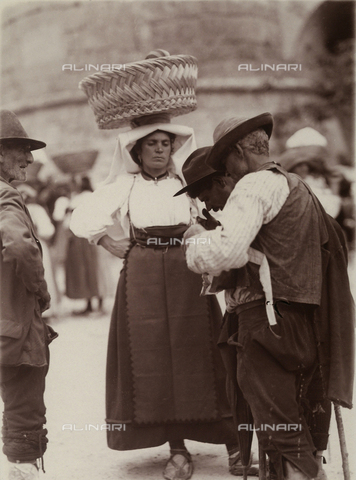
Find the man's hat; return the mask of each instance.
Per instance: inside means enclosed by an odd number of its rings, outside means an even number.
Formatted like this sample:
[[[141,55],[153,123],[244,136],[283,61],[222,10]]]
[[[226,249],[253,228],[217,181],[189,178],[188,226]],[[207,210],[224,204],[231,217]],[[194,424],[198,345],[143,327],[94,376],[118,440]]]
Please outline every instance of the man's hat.
[[[194,151],[190,155],[184,163],[182,168],[182,172],[186,181],[187,186],[177,192],[174,196],[180,195],[188,191],[192,186],[196,184],[203,179],[213,174],[217,173],[217,171],[211,167],[205,162],[211,152],[212,148],[211,146],[209,147],[205,147],[199,148]]]
[[[221,157],[227,152],[228,148],[237,143],[242,138],[248,134],[260,128],[264,129],[270,139],[273,127],[273,118],[270,113],[266,112],[250,119],[234,117],[226,119],[219,123],[215,129],[213,136],[214,141],[214,145],[207,161],[208,164],[215,168],[220,168],[221,162]]]
[[[5,143],[10,140],[14,140],[18,141],[22,143],[26,143],[30,144],[30,149],[35,150],[40,149],[46,147],[46,143],[38,140],[31,139],[25,131],[16,115],[12,112],[8,110],[0,110],[0,143]]]

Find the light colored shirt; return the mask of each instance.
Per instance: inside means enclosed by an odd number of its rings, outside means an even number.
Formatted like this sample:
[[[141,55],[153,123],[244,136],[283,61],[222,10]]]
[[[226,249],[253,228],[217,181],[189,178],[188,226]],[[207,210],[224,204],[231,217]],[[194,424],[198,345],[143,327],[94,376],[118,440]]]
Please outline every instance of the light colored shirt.
[[[188,267],[196,273],[208,273],[217,277],[221,272],[243,267],[249,260],[249,248],[263,224],[269,223],[279,213],[289,194],[288,182],[284,175],[266,170],[247,174],[237,183],[226,204],[219,219],[221,226],[212,231],[206,231],[191,238],[205,238],[205,242],[192,241],[187,245],[186,256]]]
[[[144,179],[141,174],[138,174],[135,182],[130,194],[129,205],[130,216],[132,224],[138,228],[143,228],[153,226],[165,226],[183,224],[188,225],[191,220],[190,203],[189,198],[185,195],[174,197],[175,193],[182,188],[182,184],[177,177],[173,177],[156,181]]]
[[[53,219],[58,222],[63,221],[65,217],[70,203],[70,199],[69,198],[65,196],[60,196],[55,202],[53,214]]]
[[[53,236],[55,232],[55,228],[50,219],[45,209],[41,205],[33,203],[29,203],[27,206],[36,229],[38,235],[41,240],[49,240]]]
[[[129,209],[132,222],[135,227],[142,228],[150,226],[186,224],[193,222],[198,213],[196,202],[184,195],[177,197],[172,197],[183,185],[176,176],[160,180],[156,184],[153,180],[146,181],[140,173],[135,175],[120,175],[114,183],[103,186],[88,196],[72,213],[70,227],[74,234],[80,237],[87,238],[90,242],[95,244],[104,235],[108,235],[114,239],[119,240],[130,236]]]
[[[304,180],[311,188],[313,192],[317,197],[324,208],[326,212],[334,218],[336,218],[340,212],[341,206],[342,201],[340,195],[334,194],[328,185],[325,178],[322,176],[317,176],[307,175]]]

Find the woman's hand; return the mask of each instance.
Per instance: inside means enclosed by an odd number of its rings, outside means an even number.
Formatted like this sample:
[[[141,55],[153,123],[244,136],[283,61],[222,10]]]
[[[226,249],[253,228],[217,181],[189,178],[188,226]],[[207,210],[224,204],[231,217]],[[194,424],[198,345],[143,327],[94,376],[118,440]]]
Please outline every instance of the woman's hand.
[[[124,258],[129,249],[131,245],[131,242],[129,238],[125,238],[120,240],[113,240],[109,235],[105,235],[98,240],[98,244],[102,246],[113,255],[119,258]]]

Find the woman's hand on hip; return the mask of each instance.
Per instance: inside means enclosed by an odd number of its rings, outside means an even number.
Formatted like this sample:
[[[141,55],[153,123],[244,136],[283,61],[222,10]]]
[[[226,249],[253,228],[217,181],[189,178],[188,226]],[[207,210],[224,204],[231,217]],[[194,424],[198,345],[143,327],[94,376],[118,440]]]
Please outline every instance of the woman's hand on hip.
[[[98,244],[102,246],[113,255],[119,258],[124,258],[131,245],[131,242],[129,238],[125,238],[120,240],[115,240],[110,237],[111,236],[106,235],[102,237],[99,239]]]

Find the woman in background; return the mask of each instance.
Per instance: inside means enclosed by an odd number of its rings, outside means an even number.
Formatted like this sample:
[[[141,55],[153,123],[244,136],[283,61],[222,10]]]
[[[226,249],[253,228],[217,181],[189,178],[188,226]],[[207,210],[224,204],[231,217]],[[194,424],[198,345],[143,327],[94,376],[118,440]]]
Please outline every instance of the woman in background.
[[[78,311],[72,312],[76,315],[86,315],[93,312],[92,301],[93,297],[98,297],[98,309],[101,310],[102,306],[102,298],[99,286],[98,272],[99,272],[97,247],[87,242],[84,238],[80,238],[69,232],[65,262],[65,280],[66,288],[65,293],[68,298],[73,299],[86,299],[86,308],[82,311]],[[74,193],[68,204],[66,214],[69,222],[72,211],[81,204],[86,202],[86,200],[93,190],[89,178],[85,176],[81,178],[78,193]]]

